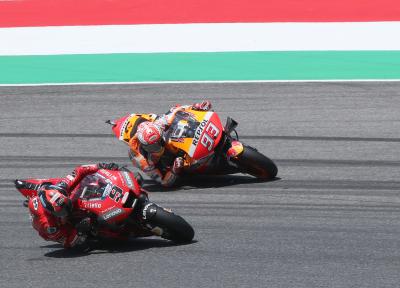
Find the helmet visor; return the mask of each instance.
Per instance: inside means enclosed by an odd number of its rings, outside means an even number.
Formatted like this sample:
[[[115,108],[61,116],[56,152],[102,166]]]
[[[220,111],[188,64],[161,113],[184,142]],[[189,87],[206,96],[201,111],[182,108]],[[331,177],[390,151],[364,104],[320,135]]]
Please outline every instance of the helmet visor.
[[[150,153],[158,153],[162,151],[163,147],[162,143],[161,142],[161,141],[151,144],[147,145],[144,145],[142,146],[144,150]]]

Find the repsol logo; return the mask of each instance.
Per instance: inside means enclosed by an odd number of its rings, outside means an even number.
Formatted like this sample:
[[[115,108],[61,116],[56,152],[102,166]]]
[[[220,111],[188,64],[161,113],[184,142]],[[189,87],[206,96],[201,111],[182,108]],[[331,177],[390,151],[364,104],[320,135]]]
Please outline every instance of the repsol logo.
[[[193,145],[197,146],[197,145],[204,130],[204,129],[208,122],[208,120],[203,120],[200,124],[196,130],[193,139],[194,137],[192,144],[193,142]]]

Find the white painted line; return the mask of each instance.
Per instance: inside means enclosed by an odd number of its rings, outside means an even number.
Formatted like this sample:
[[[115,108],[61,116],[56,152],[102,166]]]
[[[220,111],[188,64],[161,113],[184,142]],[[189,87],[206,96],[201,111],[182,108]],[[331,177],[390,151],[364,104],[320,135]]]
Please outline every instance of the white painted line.
[[[400,50],[400,21],[387,22],[344,22],[322,23],[230,23],[208,24],[168,24],[134,25],[71,26],[0,28],[0,55],[45,55],[80,54],[137,53],[188,52],[266,51],[279,51],[366,50]]]
[[[133,82],[82,82],[60,83],[46,83],[24,84],[0,84],[0,87],[24,87],[47,86],[81,86],[98,85],[156,85],[179,84],[211,84],[248,83],[302,83],[325,82],[400,82],[400,79],[339,79],[319,80],[315,80],[309,79],[311,80],[236,80],[196,81],[155,81]]]

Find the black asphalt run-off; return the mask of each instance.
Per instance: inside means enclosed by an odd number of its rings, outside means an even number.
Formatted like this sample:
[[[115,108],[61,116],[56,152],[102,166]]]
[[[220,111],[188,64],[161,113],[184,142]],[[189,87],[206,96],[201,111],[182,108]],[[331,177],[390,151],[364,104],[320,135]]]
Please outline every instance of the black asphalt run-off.
[[[400,279],[400,82],[319,82],[313,83],[186,84],[58,86],[32,87],[0,87],[0,287],[286,287],[364,287],[399,287]],[[172,209],[193,225],[196,233],[194,243],[177,246],[161,238],[134,239],[127,243],[108,243],[87,255],[66,252],[57,244],[42,240],[31,227],[28,212],[22,205],[23,197],[13,188],[12,179],[30,177],[53,177],[67,175],[75,165],[108,161],[130,165],[127,156],[127,146],[112,136],[110,126],[104,123],[106,119],[115,119],[132,112],[165,112],[171,105],[191,103],[209,98],[223,121],[229,115],[239,123],[238,132],[244,142],[253,146],[276,162],[279,168],[279,180],[268,182],[259,182],[249,176],[239,174],[231,176],[193,179],[177,190],[165,191],[146,180],[145,186],[152,191],[150,197],[154,202]]]

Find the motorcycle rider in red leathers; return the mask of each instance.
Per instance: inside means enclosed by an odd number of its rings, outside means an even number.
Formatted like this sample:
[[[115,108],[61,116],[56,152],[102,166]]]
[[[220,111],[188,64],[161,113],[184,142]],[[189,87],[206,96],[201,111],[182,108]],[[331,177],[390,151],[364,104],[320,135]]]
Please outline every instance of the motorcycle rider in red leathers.
[[[68,217],[72,211],[73,205],[69,197],[71,192],[76,186],[85,176],[96,172],[100,169],[116,170],[120,169],[116,163],[98,163],[100,164],[86,165],[76,167],[72,173],[68,175],[55,185],[45,185],[38,188],[37,196],[30,198],[28,202],[28,207],[31,214],[33,228],[38,231],[39,235],[44,239],[48,241],[53,241],[61,243],[66,248],[76,248],[87,249],[86,241],[86,235],[80,231],[87,230],[90,225],[89,219],[84,219],[75,226],[70,223]],[[16,179],[15,183],[18,188],[27,189],[32,189],[36,190],[32,183]]]
[[[138,125],[136,134],[131,139],[129,142],[130,149],[129,156],[134,166],[144,172],[151,178],[165,187],[170,187],[174,185],[183,169],[184,161],[182,157],[176,157],[171,168],[167,170],[164,174],[157,168],[157,164],[164,153],[165,149],[165,143],[163,137],[165,132],[166,132],[173,121],[177,112],[190,108],[195,110],[208,111],[213,107],[210,101],[205,100],[205,101],[191,105],[176,105],[169,110],[166,114],[157,117],[154,122],[148,121],[143,122]]]

